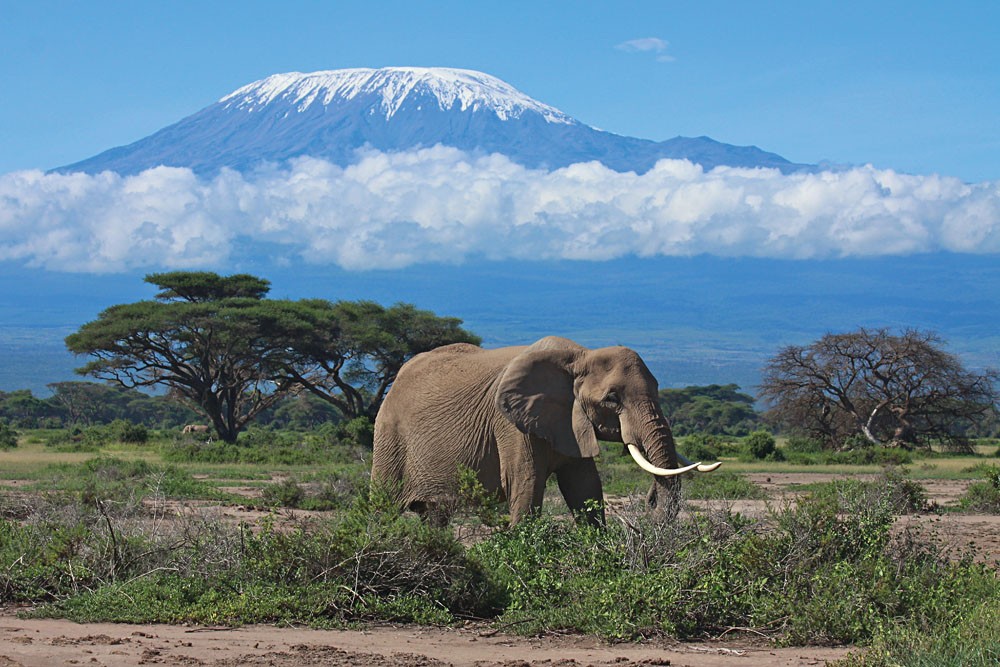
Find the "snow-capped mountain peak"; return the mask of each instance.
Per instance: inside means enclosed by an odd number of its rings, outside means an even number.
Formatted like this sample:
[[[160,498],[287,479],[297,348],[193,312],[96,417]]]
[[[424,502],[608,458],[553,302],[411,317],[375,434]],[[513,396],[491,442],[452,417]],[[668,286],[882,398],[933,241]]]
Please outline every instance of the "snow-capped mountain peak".
[[[418,104],[425,103],[427,96],[433,96],[440,110],[491,111],[501,120],[520,118],[525,111],[537,112],[549,123],[577,124],[574,119],[560,111],[531,98],[505,82],[492,76],[472,70],[445,68],[392,67],[379,69],[361,68],[323,71],[308,73],[293,72],[273,75],[244,86],[218,101],[227,108],[254,112],[278,101],[294,106],[301,112],[318,103],[324,107],[372,95],[377,101],[378,110],[389,121],[409,99]]]
[[[189,168],[200,174],[217,173],[220,169],[251,170],[263,163],[280,163],[307,155],[341,165],[352,164],[361,149],[394,152],[439,145],[476,153],[495,153],[532,168],[552,169],[595,160],[614,170],[646,173],[660,158],[687,159],[709,169],[719,165],[776,168],[786,172],[807,168],[752,146],[731,146],[703,137],[653,141],[600,131],[532,98],[496,77],[468,69],[396,67],[276,74],[239,88],[215,103],[147,137],[59,169],[65,171],[136,173],[160,165]]]

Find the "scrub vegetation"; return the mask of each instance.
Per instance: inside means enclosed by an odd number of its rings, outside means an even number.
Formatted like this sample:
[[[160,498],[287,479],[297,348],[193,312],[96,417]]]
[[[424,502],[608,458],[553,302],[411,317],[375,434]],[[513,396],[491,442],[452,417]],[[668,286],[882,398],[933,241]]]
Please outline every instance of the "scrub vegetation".
[[[815,485],[751,518],[733,510],[728,500],[767,497],[763,490],[738,473],[718,472],[685,485],[686,502],[711,500],[667,523],[654,520],[642,507],[641,495],[647,476],[626,474],[620,445],[605,444],[600,466],[611,495],[632,494],[610,513],[606,528],[564,519],[564,511],[548,512],[508,530],[502,508],[467,474],[454,524],[441,530],[397,511],[380,491],[368,489],[366,446],[336,438],[263,430],[241,434],[243,454],[210,461],[177,455],[185,437],[155,431],[141,444],[116,441],[80,462],[50,462],[32,457],[52,449],[30,432],[7,455],[36,461],[16,493],[0,494],[0,604],[29,604],[29,614],[85,621],[200,623],[204,624],[299,623],[331,628],[376,621],[446,624],[477,618],[519,633],[582,632],[617,641],[664,635],[685,639],[717,638],[742,633],[791,645],[852,644],[863,648],[846,665],[986,664],[969,656],[996,656],[999,644],[989,629],[1000,625],[1000,579],[996,568],[968,554],[957,558],[930,538],[892,529],[899,515],[925,509],[920,482],[895,468],[871,477]],[[975,478],[963,508],[990,498],[998,468],[982,457],[962,475]],[[217,509],[238,505],[259,511],[245,520],[223,519]],[[726,441],[735,463],[761,436]],[[258,490],[237,496],[231,489],[242,484]],[[268,459],[264,451],[300,452]],[[775,469],[789,469],[788,462],[763,462]],[[288,508],[315,510],[306,514],[288,514]]]

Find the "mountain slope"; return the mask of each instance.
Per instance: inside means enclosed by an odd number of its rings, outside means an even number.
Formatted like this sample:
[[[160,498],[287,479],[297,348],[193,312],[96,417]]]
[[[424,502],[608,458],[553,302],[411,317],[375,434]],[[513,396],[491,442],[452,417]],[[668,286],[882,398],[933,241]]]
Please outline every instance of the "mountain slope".
[[[679,137],[661,142],[616,135],[587,126],[558,110],[533,99],[493,76],[468,70],[440,68],[385,68],[278,74],[244,86],[210,106],[138,141],[56,170],[96,173],[107,169],[128,175],[159,165],[187,167],[206,175],[227,167],[245,172],[262,162],[280,162],[307,154],[345,166],[353,160],[356,150],[367,146],[386,152],[442,144],[468,151],[501,153],[528,167],[557,168],[578,162],[596,160],[617,171],[647,172],[660,158],[690,159],[708,169],[719,165],[777,168],[786,172],[810,168],[752,146],[730,146],[705,137],[691,138]]]

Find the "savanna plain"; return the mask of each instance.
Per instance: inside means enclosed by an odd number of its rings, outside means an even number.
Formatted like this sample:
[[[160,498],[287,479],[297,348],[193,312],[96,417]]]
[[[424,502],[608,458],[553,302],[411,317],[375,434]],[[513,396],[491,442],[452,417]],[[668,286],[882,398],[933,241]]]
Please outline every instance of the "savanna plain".
[[[367,482],[371,450],[326,430],[251,429],[236,447],[172,429],[153,430],[140,439],[105,431],[22,430],[15,445],[0,453],[0,665],[766,665],[988,665],[1000,658],[1000,442],[984,438],[965,455],[876,449],[848,458],[794,450],[795,443],[777,439],[778,457],[748,455],[747,438],[680,438],[680,451],[711,448],[725,464],[718,472],[685,481],[674,521],[648,515],[643,502],[649,481],[616,444],[604,444],[599,464],[607,498],[607,526],[600,529],[572,521],[556,488],[549,488],[542,516],[507,529],[503,507],[468,475],[459,475],[453,521],[441,530],[397,511]]]

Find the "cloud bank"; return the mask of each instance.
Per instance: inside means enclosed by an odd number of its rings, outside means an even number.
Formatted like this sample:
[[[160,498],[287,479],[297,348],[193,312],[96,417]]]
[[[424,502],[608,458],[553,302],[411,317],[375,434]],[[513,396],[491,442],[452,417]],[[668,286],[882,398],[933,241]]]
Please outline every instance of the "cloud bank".
[[[299,158],[282,167],[273,165],[245,174],[227,170],[207,180],[186,169],[159,167],[134,176],[15,172],[0,176],[0,260],[69,272],[114,272],[138,269],[223,268],[250,257],[334,265],[353,270],[403,267],[420,262],[460,262],[470,259],[569,259],[606,260],[626,256],[683,256],[699,254],[805,259],[856,256],[901,255],[927,252],[1000,253],[1000,181],[968,184],[952,177],[907,175],[868,166],[843,171],[785,175],[775,170],[719,167],[708,172],[686,161],[663,160],[645,174],[615,172],[594,161],[552,171],[527,169],[500,155],[479,156],[442,146],[399,153],[364,152],[351,166],[340,167],[318,159]]]

